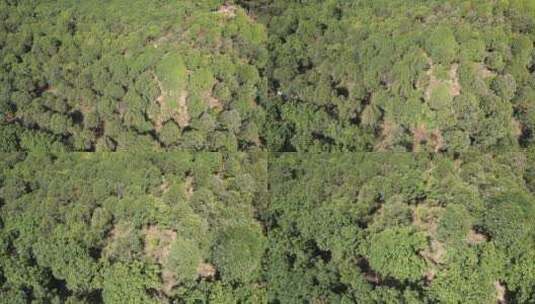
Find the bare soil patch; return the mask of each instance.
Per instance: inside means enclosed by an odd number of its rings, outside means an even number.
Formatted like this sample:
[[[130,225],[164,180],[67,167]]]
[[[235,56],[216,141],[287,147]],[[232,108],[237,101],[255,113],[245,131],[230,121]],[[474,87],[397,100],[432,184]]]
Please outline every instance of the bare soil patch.
[[[231,18],[236,16],[236,10],[237,10],[236,6],[228,4],[224,4],[218,9],[217,13],[222,15],[228,18]]]
[[[174,273],[173,272],[166,269],[163,269],[161,274],[162,282],[163,282],[162,289],[163,293],[167,295],[172,295],[172,290],[178,283],[178,282]]]
[[[205,96],[205,99],[210,109],[215,109],[219,111],[221,111],[223,110],[223,106],[222,102],[213,96],[212,95],[211,93],[207,93]]]
[[[467,242],[473,245],[485,242],[488,240],[487,236],[474,230],[475,229],[470,229],[466,238]]]
[[[458,75],[458,71],[459,65],[456,63],[452,64],[450,68],[448,74],[450,79],[444,80],[438,79],[434,74],[435,65],[430,57],[426,55],[427,57],[429,68],[426,72],[426,76],[428,77],[428,84],[425,90],[424,95],[425,100],[429,101],[431,99],[432,93],[435,89],[439,85],[444,83],[448,85],[449,89],[449,94],[453,97],[460,95],[462,87],[459,81]]]
[[[178,108],[174,112],[173,118],[178,125],[183,128],[189,125],[191,118],[188,112],[187,101],[188,93],[187,91],[183,91],[179,96],[178,101]]]
[[[413,225],[422,230],[428,233],[431,237],[435,237],[438,226],[438,218],[439,214],[443,211],[443,208],[438,206],[427,206],[423,203],[422,205],[416,206],[412,208],[413,214]]]
[[[165,194],[166,193],[169,191],[170,187],[170,185],[168,181],[166,180],[164,180],[160,186],[159,188],[161,192]]]
[[[169,254],[170,250],[171,244],[177,237],[177,233],[173,230],[167,229],[163,229],[155,225],[150,225],[144,228],[142,232],[145,238],[145,246],[144,251],[146,255],[155,259],[159,263],[163,264],[166,260]]]
[[[445,245],[438,241],[439,240],[432,239],[429,247],[419,253],[423,257],[434,264],[441,264],[445,261],[443,259],[446,252]]]
[[[438,217],[444,208],[437,206],[429,206],[421,205],[413,208],[413,225],[425,232],[426,232],[430,239],[430,242],[428,247],[420,252],[421,256],[433,264],[442,264],[446,251],[444,244],[436,239],[437,230],[438,228]],[[432,269],[428,270],[432,272]]]
[[[394,141],[399,132],[399,127],[396,123],[389,121],[385,121],[380,125],[381,133],[380,138],[381,138],[379,142],[376,146],[375,149],[379,151],[382,151],[387,150]]]
[[[440,82],[435,76],[433,72],[434,68],[434,65],[432,59],[426,55],[429,67],[430,68],[426,71],[426,75],[428,78],[428,85],[424,93],[424,96],[425,100],[429,101],[430,100],[433,89],[438,86]]]
[[[170,119],[172,119],[182,128],[189,126],[191,118],[188,111],[187,102],[188,93],[185,89],[176,97],[177,94],[173,94],[164,90],[163,86],[157,76],[153,74],[153,75],[157,82],[161,93],[155,100],[158,103],[160,111],[155,117],[151,117],[155,130],[158,131],[163,127],[164,123]],[[167,102],[169,98],[177,98],[177,108],[172,108]]]
[[[170,252],[171,245],[178,235],[174,230],[160,228],[156,225],[149,225],[142,230],[144,237],[145,244],[144,251],[145,255],[153,259],[163,266],[166,262]],[[161,276],[163,284],[162,290],[164,293],[169,295],[174,286],[176,286],[177,282],[176,278],[173,272],[164,268],[162,271]]]
[[[153,46],[154,48],[158,48],[160,45],[169,41],[173,38],[174,34],[173,32],[167,32],[165,35],[158,38],[154,41],[153,42]]]
[[[430,269],[424,273],[424,279],[427,285],[429,285],[434,279],[436,275],[436,270],[432,269]]]
[[[496,291],[497,303],[500,304],[506,304],[507,302],[505,297],[506,291],[506,290],[505,286],[500,283],[502,282],[497,281],[496,280],[494,284]]]
[[[479,75],[484,79],[494,77],[497,75],[496,73],[488,69],[486,65],[481,63],[480,63],[476,65],[476,69],[477,69]]]
[[[431,133],[430,138],[430,142],[434,152],[440,152],[444,147],[444,139],[441,132],[437,129],[436,129]]]
[[[513,117],[511,123],[513,127],[514,136],[518,138],[523,135],[523,127],[522,123],[514,118]]]
[[[422,143],[425,143],[431,147],[434,152],[440,152],[444,147],[444,139],[441,133],[438,129],[432,130],[434,131],[429,132],[425,124],[420,124],[418,127],[410,129],[413,134],[413,151],[420,151]]]
[[[187,176],[184,183],[184,188],[186,199],[189,201],[191,198],[193,194],[194,190],[194,178],[191,176]]]
[[[413,137],[413,151],[418,151],[421,143],[427,141],[428,133],[427,129],[425,124],[421,124],[417,127],[412,129]]]
[[[450,90],[450,95],[454,97],[460,95],[461,90],[461,86],[459,82],[458,73],[458,67],[459,67],[457,63],[456,63],[451,66],[449,73],[450,83],[451,81]]]
[[[200,277],[206,279],[210,279],[214,278],[216,273],[216,269],[214,265],[207,263],[200,263],[197,268],[197,273],[199,276]]]

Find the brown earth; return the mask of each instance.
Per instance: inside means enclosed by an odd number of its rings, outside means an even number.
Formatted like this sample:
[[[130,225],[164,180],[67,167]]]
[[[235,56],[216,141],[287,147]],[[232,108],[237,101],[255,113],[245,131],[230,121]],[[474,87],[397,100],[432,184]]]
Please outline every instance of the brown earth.
[[[418,127],[410,129],[413,135],[413,144],[412,149],[415,153],[421,150],[421,144],[426,143],[432,148],[434,152],[440,152],[444,147],[444,139],[441,133],[438,129],[432,130],[434,131],[429,132],[425,124],[420,124]]]
[[[450,95],[454,97],[460,95],[461,90],[461,86],[459,82],[458,73],[458,67],[459,67],[457,63],[456,63],[451,66],[449,73],[450,81],[451,82],[450,89]]]
[[[194,190],[194,178],[191,176],[187,176],[184,183],[184,188],[186,199],[189,201],[191,198],[193,194]]]
[[[228,4],[224,4],[218,9],[217,13],[229,18],[235,17],[237,8],[236,7],[236,6]]]
[[[161,265],[165,264],[169,255],[171,246],[177,235],[176,231],[168,229],[163,229],[155,225],[149,225],[142,230],[145,241],[144,254],[153,259]],[[169,295],[174,286],[176,286],[177,282],[175,274],[171,271],[164,268],[161,273],[161,276],[163,284],[162,290],[164,293]]]
[[[498,74],[488,69],[486,65],[481,63],[480,63],[476,65],[477,71],[478,69],[478,73],[483,79],[487,78],[494,77]]]
[[[426,75],[428,78],[428,84],[426,90],[425,88],[424,96],[425,100],[429,101],[430,100],[433,89],[440,84],[440,82],[435,76],[433,72],[434,68],[434,65],[432,59],[426,54],[429,67],[430,68],[426,71]]]
[[[411,130],[413,134],[413,151],[419,151],[421,143],[427,141],[428,136],[428,132],[425,124],[421,124],[417,127]]]
[[[165,122],[169,120],[169,118],[173,119],[181,128],[183,128],[189,125],[191,118],[188,111],[187,102],[188,92],[184,89],[177,97],[173,94],[164,90],[163,86],[156,75],[153,74],[154,79],[157,81],[161,94],[154,100],[159,104],[160,113],[155,117],[151,117],[155,130],[157,131],[161,130]],[[166,100],[170,98],[177,98],[177,108],[171,108],[168,104]]]
[[[429,68],[426,72],[426,76],[428,77],[428,83],[427,87],[424,92],[424,96],[425,100],[429,101],[431,97],[433,91],[439,84],[446,83],[449,87],[449,92],[452,97],[460,95],[462,87],[461,87],[458,76],[458,72],[459,64],[455,63],[451,65],[448,75],[449,75],[449,80],[441,80],[437,78],[434,74],[434,70],[435,66],[431,58],[426,55],[427,57]]]
[[[200,263],[197,268],[197,273],[201,278],[210,279],[214,278],[216,273],[216,269],[214,265],[207,263]]]
[[[443,259],[446,252],[445,245],[440,242],[434,239],[432,239],[429,247],[419,253],[423,257],[434,264],[441,264],[445,261]]]
[[[221,101],[214,97],[209,93],[205,94],[205,99],[210,109],[215,109],[219,111],[222,111],[223,109],[223,105]]]
[[[472,229],[470,229],[466,238],[467,242],[473,245],[488,241],[488,237]]]
[[[163,229],[155,225],[150,225],[141,230],[145,238],[145,247],[144,249],[145,255],[150,257],[154,259],[159,263],[163,264],[166,260],[169,254],[172,242],[176,239],[177,233],[173,230],[167,229]]]
[[[169,191],[170,187],[170,185],[168,181],[164,180],[160,186],[159,188],[161,192],[165,194],[166,193]]]
[[[500,283],[502,282],[496,281],[494,284],[496,291],[497,303],[500,304],[506,304],[507,302],[505,297],[506,291],[506,290],[505,286]]]
[[[175,109],[174,112],[173,118],[181,128],[183,128],[189,125],[191,118],[188,111],[187,102],[188,92],[186,91],[182,91],[178,98],[178,109]]]
[[[436,152],[440,152],[444,147],[444,139],[441,132],[437,129],[436,129],[431,133],[430,138],[430,143],[432,148],[433,146],[433,151]]]
[[[436,265],[444,264],[444,259],[446,252],[446,248],[444,244],[436,239],[436,237],[438,226],[438,216],[442,211],[443,208],[438,206],[429,206],[422,205],[413,207],[413,225],[426,233],[430,240],[429,245],[418,254],[428,262],[429,267],[424,274],[424,279],[427,284],[431,283],[436,274]]]
[[[396,123],[389,121],[385,121],[381,124],[380,128],[381,130],[380,141],[375,147],[376,150],[381,151],[387,150],[395,139],[399,131],[399,127]]]
[[[518,139],[523,133],[523,127],[522,123],[514,118],[513,117],[511,123],[513,127],[513,135],[517,137]]]

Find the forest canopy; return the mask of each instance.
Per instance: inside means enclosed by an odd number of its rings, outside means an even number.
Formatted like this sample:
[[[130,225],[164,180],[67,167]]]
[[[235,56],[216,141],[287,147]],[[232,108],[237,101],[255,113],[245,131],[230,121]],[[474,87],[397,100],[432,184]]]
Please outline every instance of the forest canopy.
[[[535,222],[535,155],[534,151],[492,154],[466,153],[455,156],[430,153],[217,153],[203,152],[131,153],[3,154],[0,165],[0,303],[359,303],[429,303],[531,303],[535,298]]]
[[[269,282],[268,303],[466,303],[470,304],[493,303],[531,303],[535,298],[535,271],[533,260],[535,249],[535,206],[534,187],[535,153],[506,153],[497,155],[468,153],[455,157],[424,153],[283,153],[269,158],[271,206],[265,214],[269,247],[266,252],[266,274]]]
[[[64,0],[52,1],[2,0],[0,28],[0,151],[115,151],[119,150],[268,151],[397,151],[442,152],[516,150],[532,145],[534,140],[535,57],[535,7],[530,0],[475,1],[471,0],[314,1],[260,0],[106,1],[89,0],[82,3]]]
[[[27,151],[50,150],[58,151],[177,150],[231,151],[256,149],[262,145],[260,134],[265,118],[265,112],[257,103],[257,99],[266,94],[266,84],[259,71],[266,65],[268,51],[263,47],[268,35],[263,26],[254,22],[241,8],[221,1],[129,1],[121,0],[105,1],[11,1],[1,0],[0,5],[0,86],[0,151]]]
[[[0,303],[172,303],[261,303],[265,297],[265,288],[260,286],[261,261],[266,243],[261,224],[256,218],[256,211],[265,208],[267,173],[266,155],[261,153],[193,153],[179,152],[135,154],[137,153],[76,153],[45,155],[5,154],[0,162]]]
[[[126,303],[207,304],[535,304],[535,0],[84,0],[0,0],[0,304],[121,304]]]
[[[266,136],[270,151],[493,151],[497,149],[516,150],[533,144],[534,122],[532,113],[535,82],[534,72],[535,8],[532,1],[403,0],[385,1],[296,1],[274,0],[266,17],[270,60],[266,74],[273,92],[267,108],[270,116]]]

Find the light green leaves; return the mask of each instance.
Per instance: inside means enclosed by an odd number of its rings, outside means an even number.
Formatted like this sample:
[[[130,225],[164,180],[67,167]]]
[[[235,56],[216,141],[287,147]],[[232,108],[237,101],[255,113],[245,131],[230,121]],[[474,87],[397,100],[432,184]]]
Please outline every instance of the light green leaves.
[[[166,268],[173,272],[180,280],[194,280],[197,276],[197,269],[202,261],[203,260],[202,253],[195,241],[188,239],[179,237],[172,243],[167,261]]]
[[[214,248],[213,259],[225,281],[248,281],[256,277],[260,268],[260,260],[263,254],[264,246],[264,239],[258,226],[246,226],[229,227],[220,233]]]
[[[380,274],[385,277],[392,277],[401,280],[405,280],[416,281],[422,277],[425,267],[425,261],[417,254],[426,247],[427,243],[425,236],[423,234],[416,232],[410,228],[388,228],[383,231],[371,236],[369,247],[367,251],[367,256],[370,266]]]

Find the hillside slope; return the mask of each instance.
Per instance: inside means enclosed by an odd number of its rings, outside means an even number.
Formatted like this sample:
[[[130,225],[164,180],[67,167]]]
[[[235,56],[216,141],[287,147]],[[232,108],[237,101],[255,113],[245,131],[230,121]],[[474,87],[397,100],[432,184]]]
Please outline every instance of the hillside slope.
[[[263,26],[255,22],[239,7],[220,1],[95,1],[4,1],[0,2],[1,21],[0,32],[0,81],[2,89],[0,96],[0,151],[39,150],[91,151],[140,150],[177,150],[229,151],[259,149],[263,145],[260,136],[265,114],[256,101],[267,89],[259,71],[267,62],[267,53],[262,43],[267,39]]]
[[[532,1],[470,1],[462,0],[440,1],[402,0],[386,1],[282,1],[274,1],[265,14],[269,33],[270,64],[267,73],[272,89],[269,109],[271,126],[266,131],[271,151],[490,151],[498,149],[516,150],[533,142],[535,83],[534,71],[535,7]]]

